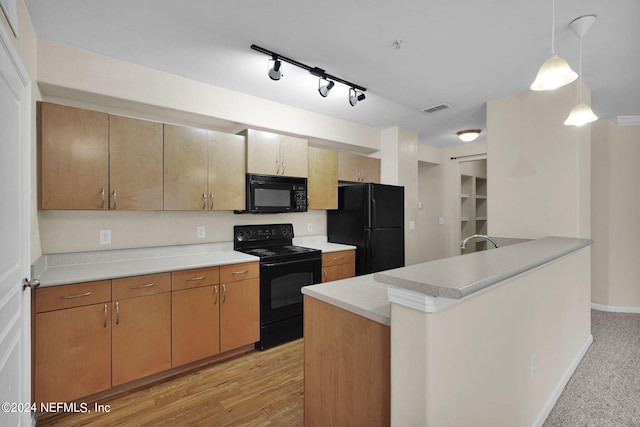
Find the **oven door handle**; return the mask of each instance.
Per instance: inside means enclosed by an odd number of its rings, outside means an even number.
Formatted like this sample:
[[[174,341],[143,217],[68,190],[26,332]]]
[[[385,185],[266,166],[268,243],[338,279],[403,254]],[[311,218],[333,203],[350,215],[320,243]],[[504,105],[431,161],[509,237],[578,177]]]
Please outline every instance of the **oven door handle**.
[[[274,263],[264,263],[260,265],[266,267],[271,267],[287,265],[302,263],[307,262],[319,261],[322,259],[320,258],[310,258],[306,259],[297,260]]]

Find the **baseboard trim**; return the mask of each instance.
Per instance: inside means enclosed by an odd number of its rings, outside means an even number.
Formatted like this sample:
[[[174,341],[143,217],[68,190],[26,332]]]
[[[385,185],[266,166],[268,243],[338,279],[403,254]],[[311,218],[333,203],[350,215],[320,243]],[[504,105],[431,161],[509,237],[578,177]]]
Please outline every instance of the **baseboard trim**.
[[[567,369],[549,397],[531,427],[541,427],[544,423],[560,396],[569,380],[582,359],[593,342],[593,336],[590,334],[582,347]]]
[[[592,303],[591,308],[596,310],[608,312],[633,313],[640,313],[640,307],[628,307],[610,306]]]

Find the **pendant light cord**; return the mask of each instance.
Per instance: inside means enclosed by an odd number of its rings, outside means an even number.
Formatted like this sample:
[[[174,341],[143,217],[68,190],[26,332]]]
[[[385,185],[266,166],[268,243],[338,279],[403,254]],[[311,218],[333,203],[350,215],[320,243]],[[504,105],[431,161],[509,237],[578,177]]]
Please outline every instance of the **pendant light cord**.
[[[555,0],[552,0],[552,24],[551,49],[553,55],[555,55],[555,5]]]
[[[579,77],[580,81],[578,82],[579,88],[579,98],[581,104],[582,102],[582,81],[583,77],[582,72],[582,41],[583,37],[582,34],[579,38]]]

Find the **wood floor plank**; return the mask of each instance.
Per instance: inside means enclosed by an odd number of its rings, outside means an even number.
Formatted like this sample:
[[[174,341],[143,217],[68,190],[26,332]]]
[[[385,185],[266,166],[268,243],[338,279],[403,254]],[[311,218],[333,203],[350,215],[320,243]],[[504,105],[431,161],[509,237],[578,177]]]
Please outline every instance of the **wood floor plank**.
[[[303,338],[265,351],[249,353],[185,375],[121,395],[99,403],[110,407],[110,413],[67,414],[37,422],[37,427],[72,426],[120,426],[124,425],[153,426],[303,426],[303,379],[304,375],[303,360]],[[93,402],[88,402],[89,408],[93,409]]]

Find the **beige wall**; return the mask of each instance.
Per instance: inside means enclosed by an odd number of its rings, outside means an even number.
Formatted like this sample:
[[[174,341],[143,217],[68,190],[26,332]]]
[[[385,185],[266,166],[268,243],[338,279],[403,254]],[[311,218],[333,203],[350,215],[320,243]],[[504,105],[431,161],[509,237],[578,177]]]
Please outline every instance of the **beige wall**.
[[[640,266],[638,259],[640,236],[640,224],[637,219],[640,208],[640,193],[637,188],[640,181],[640,169],[637,164],[640,157],[640,126],[617,126],[612,120],[601,120],[592,125],[592,238],[594,239],[592,272],[593,276],[592,291],[592,302],[614,308],[633,308],[640,310],[640,288],[637,284],[640,276]]]
[[[558,394],[590,342],[590,248],[588,247],[542,267],[517,276],[439,312],[425,313],[392,303],[391,322],[392,422],[392,426],[520,426],[541,425],[550,408],[548,400],[554,393]],[[531,361],[534,354],[536,368],[532,376]]]
[[[504,237],[537,238],[550,235],[573,237],[590,237],[590,125],[580,127],[564,126],[563,122],[578,99],[579,80],[567,86],[550,92],[527,92],[489,102],[487,106],[488,152],[488,180],[491,197],[488,204],[488,223],[491,234]],[[583,99],[588,103],[590,99],[590,91],[583,85]]]

